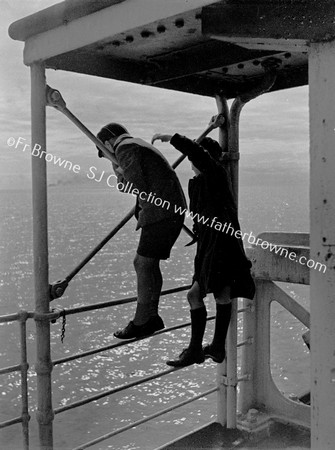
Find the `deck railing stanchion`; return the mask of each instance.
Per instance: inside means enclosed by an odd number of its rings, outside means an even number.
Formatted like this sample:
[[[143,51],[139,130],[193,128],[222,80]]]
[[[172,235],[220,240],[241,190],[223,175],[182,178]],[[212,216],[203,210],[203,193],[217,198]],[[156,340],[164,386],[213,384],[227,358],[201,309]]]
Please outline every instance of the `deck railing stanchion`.
[[[237,303],[238,299],[234,299],[232,303],[231,318],[227,336],[227,428],[236,428],[237,420],[236,416],[237,410]],[[239,163],[238,159],[239,155],[239,110],[237,115],[234,115],[234,108],[235,100],[229,113],[226,101],[222,102],[220,106],[226,110],[226,115],[229,119],[228,126],[225,131],[225,133],[221,132],[221,136],[225,138],[225,149],[229,151],[230,160],[228,160],[228,165],[234,199],[238,210],[238,189]]]
[[[240,394],[238,400],[238,409],[241,414],[246,414],[253,405],[254,394],[253,383],[254,375],[253,375],[255,356],[255,345],[254,338],[256,334],[256,316],[254,303],[256,302],[256,298],[253,300],[243,299],[245,310],[243,314],[243,340],[253,339],[252,343],[242,347],[241,363],[242,371],[243,369],[242,375],[250,375],[250,379],[240,384]]]
[[[241,112],[246,103],[262,94],[270,89],[276,80],[276,76],[275,71],[271,68],[265,70],[265,75],[263,80],[255,89],[251,91],[236,97],[230,109],[229,116],[230,120],[228,132],[228,148],[230,155],[229,165],[232,188],[237,210],[238,208],[239,180],[239,125]],[[237,411],[237,388],[236,390],[237,379],[237,299],[234,299],[230,324],[228,332],[227,357],[227,379],[228,385],[227,406],[229,409],[229,413],[227,417],[227,428],[236,428],[237,421],[236,417]],[[233,408],[235,408],[235,412],[233,414]]]
[[[36,346],[37,400],[37,419],[39,426],[40,449],[51,450],[53,446],[53,421],[52,398],[51,379],[52,365],[50,353],[50,320],[43,320],[43,316],[49,312],[49,305],[50,301],[48,271],[48,231],[47,208],[47,184],[46,161],[44,157],[32,156],[32,191],[33,213],[33,239],[34,261],[34,278],[35,300]],[[46,90],[45,69],[42,64],[32,64],[31,69],[31,116],[32,138],[32,150],[36,144],[41,151],[46,151]]]
[[[227,428],[236,428],[237,422],[237,353],[237,305],[238,299],[233,299],[232,306],[231,319],[228,331],[227,360]]]
[[[29,422],[30,418],[28,406],[28,382],[27,378],[28,372],[27,350],[26,327],[26,322],[29,316],[26,311],[21,311],[19,325],[20,323],[20,335],[21,357],[21,391],[22,401],[21,399],[22,407],[22,419],[23,441],[24,450],[29,450]]]
[[[218,389],[217,394],[217,422],[224,426],[227,424],[227,388],[226,384],[227,370],[227,365],[225,359],[224,362],[218,365],[217,370],[217,385]],[[218,95],[215,97],[218,113],[224,115],[225,121],[223,125],[219,127],[219,143],[223,151],[228,151],[228,138],[230,118],[229,117],[229,109],[227,99],[222,96]],[[226,168],[229,170],[229,167]]]

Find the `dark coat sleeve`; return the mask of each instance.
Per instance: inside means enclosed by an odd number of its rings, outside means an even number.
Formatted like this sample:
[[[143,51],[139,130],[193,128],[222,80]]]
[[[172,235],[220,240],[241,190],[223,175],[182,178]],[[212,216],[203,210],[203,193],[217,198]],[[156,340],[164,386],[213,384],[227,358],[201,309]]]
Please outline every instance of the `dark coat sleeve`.
[[[176,133],[171,139],[170,143],[178,150],[186,156],[194,165],[198,170],[204,173],[213,173],[217,164],[211,157],[205,149],[199,144],[186,137]]]
[[[224,203],[226,208],[230,208],[235,211],[236,207],[232,192],[232,188],[230,179],[224,167],[217,163],[201,145],[184,136],[177,134],[175,134],[171,139],[170,143],[178,150],[188,157],[188,158],[199,171],[205,175],[209,188],[211,199],[218,204]]]

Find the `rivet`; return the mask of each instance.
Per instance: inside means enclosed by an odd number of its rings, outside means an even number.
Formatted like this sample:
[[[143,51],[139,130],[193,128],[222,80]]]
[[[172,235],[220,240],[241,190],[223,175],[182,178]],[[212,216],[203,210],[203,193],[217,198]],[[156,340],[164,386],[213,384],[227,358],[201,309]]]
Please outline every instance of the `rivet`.
[[[198,13],[195,15],[195,19],[200,20],[202,16],[201,13],[202,12]]]
[[[157,30],[158,33],[164,33],[166,31],[166,27],[163,25],[158,25]]]
[[[244,68],[244,64],[241,63],[236,66],[240,69],[243,69]]]
[[[288,52],[284,54],[284,57],[287,59],[291,57],[292,56],[291,53]]]
[[[120,41],[115,40],[115,41],[112,42],[112,45],[115,46],[120,46]]]
[[[222,70],[222,73],[226,74],[228,72],[228,68],[224,67],[220,70]]]
[[[127,35],[125,40],[128,42],[133,42],[134,41],[134,37],[130,35]]]
[[[141,36],[144,38],[148,38],[152,33],[148,30],[144,30],[141,32]]]
[[[177,19],[175,22],[175,26],[178,28],[182,28],[184,25],[184,19]]]
[[[254,60],[253,63],[253,65],[257,66],[260,65],[260,61],[258,60]]]

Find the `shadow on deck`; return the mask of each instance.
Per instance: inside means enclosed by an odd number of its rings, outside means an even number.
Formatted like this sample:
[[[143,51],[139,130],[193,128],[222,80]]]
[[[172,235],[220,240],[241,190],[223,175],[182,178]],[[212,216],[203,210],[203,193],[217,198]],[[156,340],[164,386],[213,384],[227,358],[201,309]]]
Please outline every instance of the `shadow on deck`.
[[[262,449],[310,449],[310,431],[305,428],[281,423],[277,422],[273,422],[267,430],[259,433],[250,433],[236,429],[227,429],[216,423],[211,424],[191,434],[158,449],[162,450],[213,449],[219,450],[228,449],[251,449],[255,448]]]

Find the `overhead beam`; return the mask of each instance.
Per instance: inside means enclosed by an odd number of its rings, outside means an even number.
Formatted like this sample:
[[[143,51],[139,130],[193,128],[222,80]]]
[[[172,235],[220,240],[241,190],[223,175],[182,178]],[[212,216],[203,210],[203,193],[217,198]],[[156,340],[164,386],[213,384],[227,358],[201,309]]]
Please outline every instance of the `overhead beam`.
[[[12,39],[16,40],[25,41],[32,36],[49,30],[65,24],[84,16],[121,2],[126,0],[73,0],[69,1],[67,0],[44,9],[17,21],[11,24],[9,28],[9,34]]]
[[[24,53],[24,64],[29,65],[35,62],[43,60],[87,46],[101,40],[107,39],[120,33],[180,14],[194,10],[213,3],[213,0],[193,0],[190,2],[187,0],[158,0],[127,0],[125,1],[70,22],[58,27],[31,37],[26,42]]]
[[[71,52],[49,59],[46,62],[46,67],[48,68],[68,71],[90,75],[121,80],[138,83],[144,83],[149,69],[147,64],[137,64],[131,61],[123,61],[113,60],[107,56],[101,56],[93,53],[77,52]]]
[[[235,65],[244,61],[250,61],[272,56],[278,53],[243,49],[232,44],[209,40],[193,47],[177,50],[166,55],[160,55],[149,60],[122,60],[113,58],[107,54],[103,55],[90,50],[82,50],[69,52],[46,60],[46,67],[59,70],[63,70],[132,82],[160,87],[163,83],[173,83],[179,80],[186,82],[193,76],[198,74],[202,77],[211,70],[216,71],[225,66]],[[213,80],[208,80],[209,84]]]
[[[150,84],[157,84],[175,79],[198,74],[205,71],[209,71],[243,62],[274,55],[278,52],[271,52],[243,49],[231,43],[217,42],[210,40],[203,42],[199,45],[173,52],[169,57],[164,56],[160,57],[152,58],[153,62],[157,63],[154,70],[149,74],[152,80]]]
[[[334,22],[335,12],[335,4],[333,0],[319,0],[316,5],[315,0],[296,1],[280,0],[241,2],[236,0],[231,2],[223,2],[203,8],[202,17],[202,30],[205,35],[228,42],[232,42],[249,48],[287,51],[306,51],[309,42],[318,41],[328,41],[335,38],[335,26]]]

